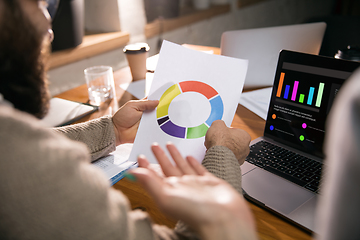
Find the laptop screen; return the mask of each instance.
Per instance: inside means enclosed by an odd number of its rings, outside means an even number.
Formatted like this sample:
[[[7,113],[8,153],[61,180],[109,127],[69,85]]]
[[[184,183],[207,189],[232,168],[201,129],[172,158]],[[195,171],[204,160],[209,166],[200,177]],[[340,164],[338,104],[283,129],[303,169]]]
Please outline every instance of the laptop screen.
[[[360,62],[355,62],[289,51],[283,49],[280,54],[272,92],[264,135],[279,142],[321,158],[325,157],[322,150],[325,134],[325,122],[335,98],[342,85],[349,77],[356,68],[360,66]]]

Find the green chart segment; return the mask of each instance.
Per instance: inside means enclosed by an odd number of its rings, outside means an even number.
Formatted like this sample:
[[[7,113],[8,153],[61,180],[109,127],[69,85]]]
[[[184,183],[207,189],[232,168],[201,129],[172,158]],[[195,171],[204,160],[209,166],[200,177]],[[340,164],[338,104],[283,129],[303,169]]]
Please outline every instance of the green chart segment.
[[[213,121],[222,119],[224,108],[222,100],[220,96],[216,90],[210,86],[202,82],[196,81],[184,81],[173,85],[166,90],[161,97],[156,111],[157,121],[162,131],[171,136],[179,138],[189,139],[193,139],[203,137],[206,133],[208,129],[211,125]],[[207,120],[203,123],[198,126],[192,127],[187,127],[179,126],[173,123],[170,118],[168,113],[169,107],[173,99],[179,95],[186,92],[196,92],[201,94],[207,98],[211,106],[211,111],[209,116]]]

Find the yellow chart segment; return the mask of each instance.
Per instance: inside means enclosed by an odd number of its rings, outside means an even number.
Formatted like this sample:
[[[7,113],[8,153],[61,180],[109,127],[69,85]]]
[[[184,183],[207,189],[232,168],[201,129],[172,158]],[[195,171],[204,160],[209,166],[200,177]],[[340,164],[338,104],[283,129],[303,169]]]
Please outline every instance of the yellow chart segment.
[[[175,84],[166,90],[162,96],[159,101],[159,104],[157,108],[157,118],[160,118],[168,115],[168,112],[169,106],[172,100],[177,96],[181,94],[180,88],[179,88],[178,84]]]

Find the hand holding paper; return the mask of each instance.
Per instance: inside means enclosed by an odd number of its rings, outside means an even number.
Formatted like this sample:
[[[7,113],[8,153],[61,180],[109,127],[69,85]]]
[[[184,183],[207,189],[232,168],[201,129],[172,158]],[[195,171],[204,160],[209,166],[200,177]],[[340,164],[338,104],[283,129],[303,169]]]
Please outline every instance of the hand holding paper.
[[[249,146],[251,139],[250,135],[245,131],[241,129],[230,128],[226,127],[223,121],[214,121],[212,125],[207,132],[205,139],[205,145],[207,149],[216,146],[224,146],[231,150],[235,155],[241,166],[243,164],[250,151]]]
[[[242,90],[247,68],[247,60],[243,60],[216,55],[211,55],[193,50],[168,42],[164,41],[148,98],[150,100],[159,100],[159,104],[155,111],[144,113],[141,121],[129,160],[134,162],[139,154],[144,154],[151,163],[157,163],[151,151],[151,144],[156,141],[163,149],[167,142],[172,141],[183,156],[192,155],[200,162],[203,158],[206,150],[204,145],[205,135],[214,120],[223,120],[227,126],[231,125]]]
[[[158,101],[155,100],[153,101],[142,99],[144,100],[133,101],[129,101],[123,106],[113,115],[112,120],[114,125],[116,138],[116,145],[127,143],[133,143],[141,117],[144,111],[152,110],[158,105]]]

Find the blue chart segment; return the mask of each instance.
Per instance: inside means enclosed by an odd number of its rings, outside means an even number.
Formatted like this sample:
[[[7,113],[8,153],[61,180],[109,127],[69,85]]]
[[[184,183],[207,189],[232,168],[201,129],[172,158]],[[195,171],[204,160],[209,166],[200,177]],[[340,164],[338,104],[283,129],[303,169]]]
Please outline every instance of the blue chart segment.
[[[159,101],[159,104],[156,111],[157,119],[158,124],[162,130],[162,131],[171,136],[179,138],[189,139],[193,139],[203,137],[206,133],[208,129],[211,125],[213,121],[222,119],[224,109],[223,102],[220,96],[216,90],[210,86],[202,82],[196,81],[183,81],[170,87],[164,92]],[[201,94],[208,99],[211,107],[211,111],[209,116],[207,120],[203,123],[198,126],[192,127],[187,127],[179,126],[173,123],[170,118],[168,111],[171,101],[180,94],[186,92],[196,92]]]
[[[211,125],[213,121],[221,119],[223,115],[223,103],[221,98],[218,94],[216,97],[210,100],[211,108],[211,112],[209,117],[205,122],[208,126],[212,126]]]

